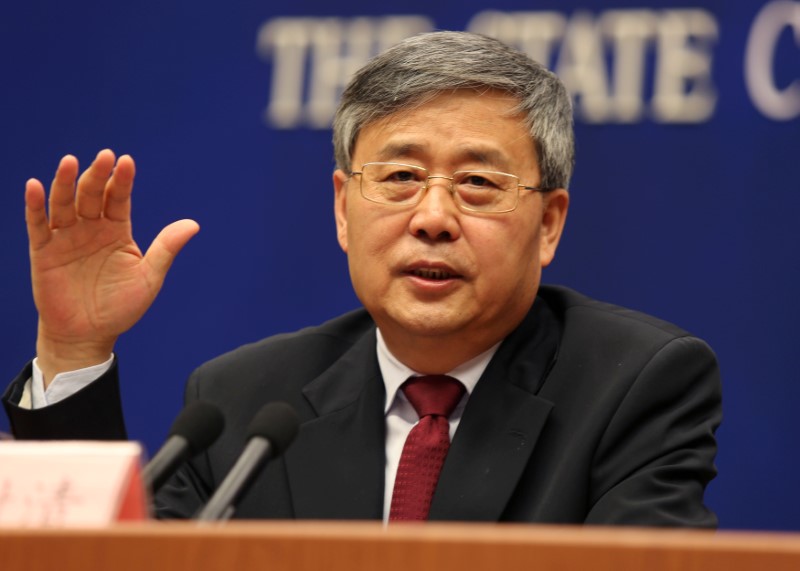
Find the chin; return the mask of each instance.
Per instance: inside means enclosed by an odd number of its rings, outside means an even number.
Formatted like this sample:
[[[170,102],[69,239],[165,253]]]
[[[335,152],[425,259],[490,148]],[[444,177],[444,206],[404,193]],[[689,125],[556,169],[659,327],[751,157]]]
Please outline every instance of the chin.
[[[421,308],[416,311],[412,308],[407,308],[399,312],[387,312],[386,319],[393,328],[400,329],[409,334],[425,337],[432,337],[441,336],[463,331],[468,324],[468,320],[464,319],[463,313],[454,315],[449,312],[446,314],[440,311],[432,311]]]

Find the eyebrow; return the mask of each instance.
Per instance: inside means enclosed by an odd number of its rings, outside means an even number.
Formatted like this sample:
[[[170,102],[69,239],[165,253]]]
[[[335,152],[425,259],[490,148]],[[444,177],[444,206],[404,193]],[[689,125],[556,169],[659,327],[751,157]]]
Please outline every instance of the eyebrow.
[[[456,151],[456,157],[459,162],[475,162],[488,167],[504,169],[509,168],[509,161],[507,155],[498,149],[483,147],[466,146]],[[427,153],[427,146],[415,143],[396,142],[387,144],[378,151],[376,160],[387,161],[398,159],[414,159],[421,160]]]
[[[384,161],[400,158],[416,158],[425,154],[425,146],[423,145],[412,143],[388,143],[380,149],[377,155],[377,160]]]

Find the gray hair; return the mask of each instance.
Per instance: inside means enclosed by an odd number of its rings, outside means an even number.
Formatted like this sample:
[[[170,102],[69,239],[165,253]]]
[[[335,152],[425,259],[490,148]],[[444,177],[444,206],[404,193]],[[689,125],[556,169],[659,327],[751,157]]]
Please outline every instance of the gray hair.
[[[423,103],[440,93],[457,89],[496,89],[507,93],[520,101],[517,110],[526,116],[525,122],[537,151],[543,189],[568,188],[574,162],[574,140],[571,101],[563,85],[555,75],[523,53],[515,50],[495,39],[466,32],[434,32],[408,38],[374,58],[356,73],[345,89],[333,122],[333,138],[336,167],[351,173],[351,156],[359,131],[370,122]]]

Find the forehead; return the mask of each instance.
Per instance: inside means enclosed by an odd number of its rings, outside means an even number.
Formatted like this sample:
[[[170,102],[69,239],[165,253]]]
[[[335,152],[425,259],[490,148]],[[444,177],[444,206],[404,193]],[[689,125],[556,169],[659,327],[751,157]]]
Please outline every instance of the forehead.
[[[369,123],[360,130],[353,149],[353,162],[357,165],[364,162],[412,160],[426,162],[429,167],[441,164],[471,162],[500,169],[537,167],[536,150],[524,115],[518,111],[519,100],[503,92],[492,90],[457,90],[439,94],[421,103]]]

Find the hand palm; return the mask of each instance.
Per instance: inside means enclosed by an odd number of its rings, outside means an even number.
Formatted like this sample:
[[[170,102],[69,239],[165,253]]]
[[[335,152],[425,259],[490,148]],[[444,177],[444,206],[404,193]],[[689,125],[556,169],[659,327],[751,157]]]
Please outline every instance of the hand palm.
[[[93,336],[106,338],[119,335],[131,327],[149,307],[158,291],[161,281],[149,266],[131,235],[129,224],[102,219],[81,221],[69,228],[54,230],[52,240],[37,250],[31,249],[31,262],[34,278],[34,299],[45,326],[51,331],[59,331],[63,337],[81,339]]]
[[[39,338],[37,342],[40,364],[47,361],[51,374],[62,364],[83,364],[106,358],[118,336],[136,323],[155,299],[174,257],[199,228],[195,222],[188,220],[177,221],[162,229],[144,256],[131,235],[130,198],[135,170],[133,160],[125,155],[116,162],[112,151],[102,151],[76,183],[78,165],[74,157],[68,156],[62,159],[51,187],[49,217],[46,212],[44,186],[33,178],[26,184],[26,220],[28,229],[34,298],[39,314]]]

